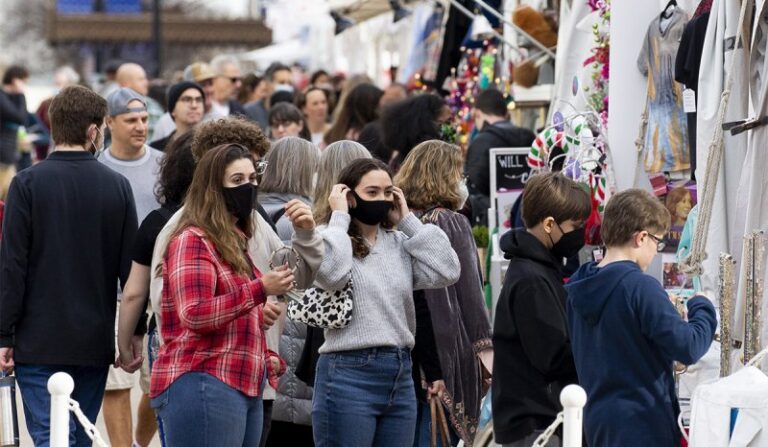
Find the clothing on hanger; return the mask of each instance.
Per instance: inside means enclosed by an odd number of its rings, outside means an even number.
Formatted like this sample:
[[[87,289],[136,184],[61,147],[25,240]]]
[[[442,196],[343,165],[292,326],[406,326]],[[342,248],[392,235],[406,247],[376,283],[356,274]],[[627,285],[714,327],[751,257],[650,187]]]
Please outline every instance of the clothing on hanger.
[[[768,377],[756,367],[748,366],[729,376],[708,384],[699,385],[693,394],[689,438],[689,447],[756,447],[768,445]]]
[[[686,13],[676,6],[672,11],[666,28],[662,26],[663,14],[656,17],[650,24],[637,62],[639,70],[648,77],[648,93],[647,104],[648,120],[644,135],[641,136],[646,154],[645,167],[648,173],[683,171],[690,168],[690,159],[688,139],[687,119],[683,109],[682,85],[674,80],[675,59],[686,22]]]
[[[702,0],[697,7],[693,15],[694,18],[698,17],[705,13],[709,13],[711,10],[713,2],[713,0]]]
[[[683,84],[697,95],[698,81],[701,61],[710,13],[707,11],[689,21],[684,30],[676,57],[675,66],[675,80]],[[688,137],[692,177],[695,181],[696,159],[696,148],[697,122],[696,111],[687,113]]]

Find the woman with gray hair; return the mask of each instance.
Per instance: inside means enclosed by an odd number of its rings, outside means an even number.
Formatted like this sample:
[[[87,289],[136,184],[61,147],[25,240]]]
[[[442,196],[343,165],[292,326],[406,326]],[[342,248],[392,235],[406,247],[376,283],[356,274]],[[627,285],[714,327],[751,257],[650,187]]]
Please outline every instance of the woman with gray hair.
[[[361,158],[372,158],[371,153],[361,144],[357,142],[349,140],[341,140],[328,145],[322,152],[317,177],[317,182],[315,190],[315,200],[313,206],[313,213],[315,216],[328,213],[329,207],[328,198],[333,187],[337,182],[340,173],[348,164],[354,160]]]
[[[314,193],[313,179],[318,167],[320,152],[318,148],[309,141],[296,137],[285,137],[274,143],[272,148],[266,155],[267,168],[259,186],[259,195],[258,200],[275,224],[278,235],[284,243],[289,244],[293,233],[293,228],[292,224],[285,215],[285,206],[291,199],[298,199],[311,206]]]

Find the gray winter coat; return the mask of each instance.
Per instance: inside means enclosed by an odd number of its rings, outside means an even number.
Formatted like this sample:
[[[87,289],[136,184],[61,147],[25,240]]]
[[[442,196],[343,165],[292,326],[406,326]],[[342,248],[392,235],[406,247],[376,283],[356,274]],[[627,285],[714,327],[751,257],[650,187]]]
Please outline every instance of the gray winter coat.
[[[301,356],[307,331],[305,324],[286,319],[285,326],[280,342],[279,354],[287,363],[287,371],[280,379],[277,396],[273,406],[273,420],[293,423],[303,425],[311,425],[312,400],[313,390],[302,381],[296,377],[295,370]]]

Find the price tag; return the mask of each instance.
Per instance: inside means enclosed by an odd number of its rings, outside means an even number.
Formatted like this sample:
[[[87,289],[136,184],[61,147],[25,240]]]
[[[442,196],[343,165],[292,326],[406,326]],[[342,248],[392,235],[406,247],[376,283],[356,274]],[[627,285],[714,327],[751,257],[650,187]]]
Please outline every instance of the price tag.
[[[683,105],[685,113],[696,113],[696,94],[693,90],[686,88],[683,92]]]
[[[592,251],[594,252],[592,253],[594,261],[598,263],[602,261],[604,257],[604,253],[602,248],[598,248]]]

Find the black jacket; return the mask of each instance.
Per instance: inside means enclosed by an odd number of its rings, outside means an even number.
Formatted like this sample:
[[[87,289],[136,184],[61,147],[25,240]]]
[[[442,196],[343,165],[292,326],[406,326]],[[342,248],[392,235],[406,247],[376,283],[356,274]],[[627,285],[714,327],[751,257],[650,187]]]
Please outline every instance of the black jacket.
[[[18,94],[8,94],[0,89],[0,164],[11,165],[16,163],[17,153],[18,127],[27,124],[27,113],[25,96]]]
[[[510,262],[496,309],[493,337],[495,356],[492,387],[494,432],[496,442],[502,444],[518,441],[536,430],[542,430],[552,423],[560,409],[559,394],[567,384],[578,383],[567,329],[566,308],[566,293],[557,261],[540,241],[523,229],[507,232],[501,239],[500,246]]]
[[[65,152],[55,151],[38,164],[18,173],[11,184],[5,208],[2,242],[0,246],[0,347],[14,347],[15,362],[43,365],[68,365],[104,367],[114,362],[116,296],[119,278],[124,285],[130,268],[132,247],[137,227],[137,219],[132,191],[128,179],[99,163],[88,151]]]
[[[465,173],[468,177],[468,187],[470,194],[479,194],[485,196],[490,196],[490,171],[489,150],[495,148],[530,147],[535,138],[534,133],[527,129],[515,126],[507,121],[502,121],[495,124],[486,124],[480,132],[472,141],[468,149],[465,167]]]
[[[160,151],[166,152],[165,151],[169,143],[176,133],[175,129],[172,133],[165,137],[154,141],[150,143],[149,142],[149,146]]]
[[[240,104],[237,100],[230,100],[228,104],[230,108],[230,116],[234,116],[239,115],[247,118],[249,117],[248,113],[244,107],[244,106]]]

